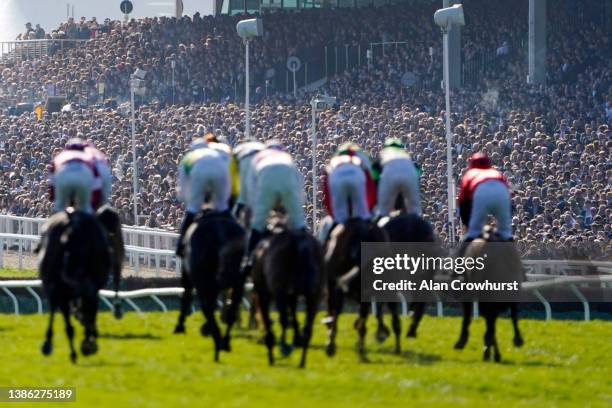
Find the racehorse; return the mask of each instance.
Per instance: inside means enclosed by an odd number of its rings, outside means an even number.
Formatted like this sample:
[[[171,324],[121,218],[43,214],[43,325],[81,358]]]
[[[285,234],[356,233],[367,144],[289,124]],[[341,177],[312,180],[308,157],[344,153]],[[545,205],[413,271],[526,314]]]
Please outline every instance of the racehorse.
[[[416,215],[403,212],[397,212],[389,217],[383,217],[378,222],[378,226],[382,227],[386,231],[390,242],[404,242],[408,243],[425,242],[435,242],[436,238],[433,229],[429,223]],[[416,337],[418,325],[424,315],[426,303],[422,302],[412,302],[409,307],[413,312],[411,324],[407,333],[407,337]],[[379,307],[377,310],[378,327],[377,332],[377,338],[381,343],[389,334],[389,329],[384,325],[383,316],[383,308]],[[390,309],[393,317],[393,325],[399,324],[399,320],[396,303],[387,303]],[[422,279],[433,279],[434,270],[426,276]]]
[[[484,227],[482,238],[478,238],[466,245],[464,253],[459,256],[475,258],[481,256],[486,253],[486,275],[466,272],[466,279],[471,282],[483,281],[485,278],[491,281],[506,282],[513,280],[520,282],[524,280],[524,273],[519,254],[515,246],[500,238],[492,228]],[[506,310],[510,310],[514,333],[513,344],[517,347],[521,347],[524,343],[518,324],[518,304],[514,302],[492,302],[480,301],[479,310],[486,322],[486,331],[484,337],[485,348],[483,354],[483,360],[488,361],[493,351],[493,358],[496,363],[502,361],[496,337],[496,321],[500,314]],[[456,349],[464,349],[469,337],[469,326],[472,320],[473,302],[462,302],[463,318],[460,336],[454,347]],[[498,246],[503,242],[505,242],[502,247]]]
[[[307,352],[311,340],[314,322],[325,284],[322,247],[310,233],[301,230],[297,231],[288,229],[283,222],[277,220],[269,230],[269,235],[265,237],[255,250],[252,274],[265,333],[264,341],[267,347],[269,364],[274,365],[274,356],[273,349],[276,342],[272,327],[272,321],[270,317],[270,302],[274,300],[278,311],[282,330],[280,347],[281,353],[285,356],[290,354],[294,346],[302,348],[300,368],[305,368]],[[303,329],[301,333],[297,316],[297,303],[299,297],[303,297],[306,305],[306,315]],[[287,332],[290,324],[294,330],[293,347],[287,343]]]
[[[114,315],[119,320],[122,316],[121,302],[118,296],[120,282],[123,262],[125,255],[125,251],[121,227],[121,222],[118,213],[108,205],[104,205],[97,210],[96,215],[98,220],[105,228],[110,246],[111,254],[111,264],[113,287],[116,294],[113,304]]]
[[[53,323],[56,310],[59,309],[64,317],[66,332],[70,346],[70,359],[74,364],[78,358],[74,346],[74,331],[70,317],[71,307],[78,307],[81,322],[85,329],[85,337],[81,345],[81,352],[85,357],[98,351],[97,338],[96,318],[98,310],[98,292],[107,282],[111,265],[111,256],[105,231],[94,215],[69,208],[65,211],[59,212],[50,217],[44,229],[39,254],[40,258],[39,269],[44,291],[48,299],[50,307],[50,318],[45,340],[41,350],[44,355],[50,355],[52,351]]]
[[[370,308],[370,302],[361,302],[361,242],[384,242],[388,241],[387,233],[381,228],[372,222],[356,218],[350,218],[346,223],[335,226],[330,233],[325,252],[325,261],[328,290],[328,316],[325,320],[328,326],[328,341],[326,347],[327,356],[333,356],[336,352],[336,340],[338,320],[343,308],[345,295],[359,303],[359,316],[353,325],[360,335],[356,346],[361,359],[366,360],[365,347],[366,323]],[[396,309],[393,326],[396,331],[396,350],[398,354],[400,350],[399,338],[400,334],[399,317]]]
[[[214,361],[218,363],[220,351],[230,351],[230,333],[238,312],[244,288],[244,277],[240,276],[241,264],[246,245],[246,232],[228,213],[205,209],[188,229],[185,235],[185,261],[182,280],[184,291],[181,302],[181,308],[179,318],[174,333],[185,333],[185,319],[189,315],[192,302],[192,293],[195,286],[206,322],[202,325],[201,330],[202,335],[212,335],[214,343]],[[231,290],[231,304],[226,317],[226,331],[223,337],[215,316],[215,312],[219,295],[223,290]]]

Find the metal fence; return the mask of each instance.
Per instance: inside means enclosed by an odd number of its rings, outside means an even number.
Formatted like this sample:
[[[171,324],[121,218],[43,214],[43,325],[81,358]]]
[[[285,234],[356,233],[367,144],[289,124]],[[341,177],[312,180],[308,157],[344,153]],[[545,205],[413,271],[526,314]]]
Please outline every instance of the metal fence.
[[[75,48],[79,42],[90,41],[83,39],[40,39],[38,40],[24,40],[6,41],[0,42],[0,61],[17,61],[27,59],[34,59],[66,49]]]

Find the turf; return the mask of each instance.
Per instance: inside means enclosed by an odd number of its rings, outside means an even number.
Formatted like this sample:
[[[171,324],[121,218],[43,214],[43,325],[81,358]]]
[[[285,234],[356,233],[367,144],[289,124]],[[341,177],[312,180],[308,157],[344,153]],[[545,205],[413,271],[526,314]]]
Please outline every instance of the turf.
[[[76,365],[69,364],[68,349],[61,319],[56,319],[55,350],[51,357],[44,358],[39,351],[47,318],[39,315],[22,316],[0,315],[0,338],[2,361],[0,365],[0,386],[76,386],[77,402],[68,406],[159,407],[182,406],[316,407],[335,406],[367,407],[384,406],[538,406],[612,406],[612,322],[526,321],[521,322],[526,344],[521,350],[511,346],[511,324],[504,319],[498,327],[498,337],[504,359],[502,365],[480,361],[484,324],[481,318],[472,325],[472,336],[465,351],[451,349],[460,326],[457,318],[424,318],[418,339],[403,339],[403,354],[394,356],[390,339],[383,345],[375,344],[372,323],[368,335],[369,363],[359,362],[354,350],[355,333],[351,326],[354,316],[345,315],[341,322],[338,353],[332,360],[324,354],[325,329],[317,324],[307,369],[297,369],[299,352],[278,361],[276,366],[268,367],[264,346],[256,343],[258,332],[237,330],[232,354],[222,354],[219,365],[212,362],[211,340],[199,336],[200,315],[191,316],[186,335],[171,335],[177,313],[126,314],[122,321],[115,321],[108,312],[100,315],[100,353],[87,359],[80,356]],[[51,406],[44,402],[35,406]]]
[[[9,279],[7,278],[15,279],[32,279],[38,277],[38,271],[34,270],[30,270],[24,269],[22,270],[10,268],[0,268],[0,279]]]

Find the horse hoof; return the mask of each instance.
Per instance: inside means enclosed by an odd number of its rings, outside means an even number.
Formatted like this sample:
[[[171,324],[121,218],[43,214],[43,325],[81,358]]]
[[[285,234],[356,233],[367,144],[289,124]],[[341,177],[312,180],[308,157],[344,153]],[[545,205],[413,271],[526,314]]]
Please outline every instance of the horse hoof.
[[[48,356],[52,354],[53,348],[52,343],[49,341],[45,341],[42,346],[41,349],[41,351],[44,356]]]
[[[524,345],[524,341],[522,337],[518,336],[515,336],[513,342],[515,347],[519,348],[523,346]]]
[[[288,356],[292,353],[293,349],[294,348],[290,345],[286,343],[281,343],[280,346],[280,350],[283,357],[287,357]]]
[[[491,351],[489,347],[485,347],[483,355],[483,361],[489,361],[490,359],[490,355]]]
[[[206,323],[204,323],[201,327],[201,335],[205,337],[209,337],[211,334],[211,330],[208,324]]]
[[[333,343],[329,343],[326,347],[326,353],[328,357],[333,357],[336,353],[336,345]]]
[[[123,311],[121,306],[119,305],[115,305],[113,311],[114,318],[117,320],[121,320],[123,317]]]
[[[220,347],[219,347],[221,351],[231,352],[231,347],[229,338],[223,338],[221,341]]]
[[[400,355],[401,353],[401,349],[399,346],[395,348],[394,352],[396,355]]]
[[[383,326],[384,327],[379,328],[376,333],[376,339],[378,343],[384,343],[389,336],[390,336],[390,332],[389,329]]]
[[[293,340],[293,346],[297,348],[302,348],[304,344],[304,340],[302,336],[295,336]]]
[[[494,356],[493,357],[495,362],[497,363],[501,362],[501,354],[498,352],[494,352]]]
[[[186,333],[185,327],[182,325],[177,325],[174,330],[173,333],[176,334],[182,334]]]
[[[409,338],[416,338],[417,336],[416,328],[412,328],[412,326],[408,331],[406,337]]]
[[[91,338],[93,339],[84,339],[81,345],[81,353],[85,356],[93,355],[94,354],[98,351],[98,347],[95,339]]]
[[[462,337],[455,343],[454,348],[454,349],[459,350],[463,350],[465,346],[467,343],[467,339],[463,337]]]
[[[73,364],[76,364],[77,360],[77,356],[76,352],[72,352],[70,355],[70,359]]]

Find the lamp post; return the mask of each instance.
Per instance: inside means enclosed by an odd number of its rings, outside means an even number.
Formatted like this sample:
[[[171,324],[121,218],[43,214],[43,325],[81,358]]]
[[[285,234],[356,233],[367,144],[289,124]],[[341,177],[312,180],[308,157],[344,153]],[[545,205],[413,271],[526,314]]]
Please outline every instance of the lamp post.
[[[437,25],[441,27],[443,35],[443,78],[445,93],[445,104],[446,116],[445,120],[447,152],[447,185],[448,207],[449,241],[452,245],[455,241],[455,223],[454,198],[452,170],[452,138],[450,116],[450,83],[449,79],[450,75],[449,62],[449,40],[448,31],[452,25],[463,26],[465,25],[463,9],[461,4],[457,4],[450,7],[439,9],[434,14],[434,20]]]
[[[143,81],[146,75],[146,71],[138,69],[130,76],[131,111],[131,132],[133,171],[133,201],[134,225],[138,225],[138,212],[137,208],[138,180],[137,160],[136,147],[135,113],[135,91],[142,88]]]
[[[312,117],[311,131],[312,151],[312,167],[311,171],[312,175],[312,229],[313,233],[316,233],[316,228],[317,224],[316,220],[317,206],[317,164],[316,149],[317,145],[316,124],[316,114],[326,108],[332,107],[336,102],[336,98],[328,96],[318,96],[311,99]]]
[[[172,103],[174,106],[175,102],[175,72],[176,62],[173,58],[171,61],[172,77]]]
[[[243,40],[245,44],[245,50],[246,54],[245,59],[245,132],[246,139],[250,138],[250,84],[249,49],[249,44],[251,38],[263,35],[263,24],[261,19],[257,18],[253,19],[243,20],[237,23],[236,27],[237,33]]]

